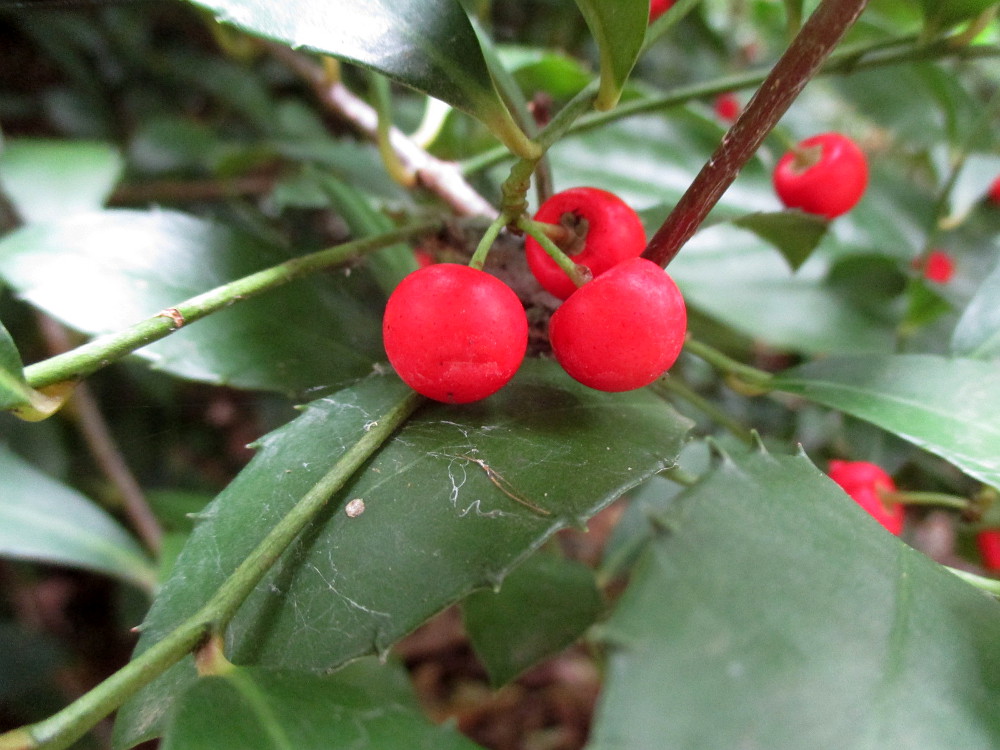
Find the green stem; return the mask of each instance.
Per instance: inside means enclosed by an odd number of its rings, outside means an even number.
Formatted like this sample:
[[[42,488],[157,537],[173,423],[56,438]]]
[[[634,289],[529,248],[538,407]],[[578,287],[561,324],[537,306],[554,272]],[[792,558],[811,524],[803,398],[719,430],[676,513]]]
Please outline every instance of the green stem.
[[[1000,580],[981,576],[973,573],[948,566],[943,566],[949,571],[966,582],[996,597],[1000,597]]]
[[[1000,45],[982,45],[955,47],[949,44],[947,39],[927,44],[917,42],[915,37],[908,35],[873,43],[845,47],[831,55],[817,76],[846,75],[859,71],[910,62],[950,57],[969,59],[1000,56]],[[566,134],[577,134],[598,128],[608,123],[632,116],[656,112],[685,104],[691,101],[710,98],[719,94],[757,87],[768,77],[769,69],[760,69],[739,74],[716,78],[708,82],[676,88],[661,96],[644,98],[622,103],[613,111],[583,115],[567,130]],[[509,159],[511,155],[507,149],[500,147],[482,153],[463,162],[461,166],[463,174],[470,175],[486,170]]]
[[[537,241],[546,252],[569,277],[578,288],[589,280],[590,272],[583,266],[578,265],[558,247],[552,239],[546,234],[545,225],[522,217],[517,223],[517,227]]]
[[[416,174],[404,165],[391,141],[392,121],[392,111],[391,90],[389,82],[385,77],[373,71],[369,73],[374,106],[377,117],[375,136],[376,145],[387,172],[392,179],[404,187],[411,188],[416,184]]]
[[[484,233],[468,265],[473,268],[481,270],[484,266],[488,254],[500,232],[508,222],[508,217],[502,213],[496,220],[494,220]]]
[[[565,134],[570,131],[577,120],[592,108],[598,94],[599,82],[595,80],[586,86],[563,107],[559,111],[539,134],[537,140],[541,147],[546,151]]]
[[[165,337],[179,328],[235,303],[296,280],[319,270],[340,264],[385,246],[439,229],[442,222],[435,220],[420,222],[375,236],[354,241],[292,259],[210,290],[118,332],[99,337],[77,348],[25,368],[25,375],[30,385],[37,389],[62,381],[82,378],[112,363],[138,349]]]
[[[906,505],[918,505],[955,508],[962,511],[969,510],[974,504],[967,498],[946,493],[906,491],[895,491],[891,492],[880,493],[880,497],[887,503],[900,503]]]
[[[771,389],[770,383],[773,376],[767,372],[739,362],[726,355],[714,348],[689,336],[686,340],[684,346],[685,351],[702,359],[717,369],[726,374],[732,375],[754,387],[766,391]]]
[[[668,374],[657,381],[654,385],[654,389],[672,394],[686,401],[713,420],[728,430],[742,442],[749,446],[754,446],[756,442],[751,431],[712,402],[699,394],[685,383],[676,377]]]
[[[330,497],[344,486],[359,468],[375,453],[425,400],[411,391],[378,420],[295,505],[272,529],[199,611],[181,623],[163,639],[136,657],[124,667],[62,710],[41,722],[0,736],[0,748],[62,750],[68,747],[106,716],[178,661],[216,635],[220,636],[239,607],[290,544],[327,503]],[[26,730],[31,744],[22,743]]]

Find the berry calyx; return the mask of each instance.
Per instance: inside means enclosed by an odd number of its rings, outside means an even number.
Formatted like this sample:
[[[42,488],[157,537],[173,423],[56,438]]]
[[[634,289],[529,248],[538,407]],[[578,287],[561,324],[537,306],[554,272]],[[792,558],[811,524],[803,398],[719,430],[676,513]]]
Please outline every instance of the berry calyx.
[[[651,23],[670,9],[676,0],[651,0],[650,4],[649,21]]]
[[[592,277],[597,277],[624,260],[638,256],[644,249],[646,242],[645,230],[639,217],[631,207],[612,193],[592,187],[577,187],[555,194],[543,203],[534,217],[535,221],[564,226],[577,239],[567,244],[561,242],[560,247],[577,264],[587,268]],[[577,286],[535,239],[529,236],[525,243],[526,258],[530,269],[542,287],[552,294],[564,300],[576,291]]]
[[[1000,205],[1000,177],[997,177],[991,184],[987,192],[987,197],[994,205]]]
[[[931,250],[921,264],[924,277],[928,280],[940,284],[944,284],[950,281],[954,274],[955,270],[955,262],[951,255],[942,250]]]
[[[389,297],[383,321],[383,342],[390,362],[401,379],[422,395],[446,403],[466,403],[487,397],[505,385],[517,371],[526,351],[528,330],[526,314],[516,294],[500,280],[480,270],[463,265],[444,263],[427,266],[406,276]]]
[[[682,348],[686,330],[686,308],[680,290],[663,269],[651,261],[641,258],[633,258],[618,265],[579,289],[554,312],[549,324],[550,340],[555,357],[569,375],[579,382],[597,390],[616,392],[640,388],[656,380],[674,363]]]
[[[976,540],[983,565],[987,570],[994,571],[1000,571],[1000,529],[987,529],[977,533]]]
[[[773,174],[774,189],[785,206],[832,219],[845,213],[857,204],[866,189],[868,178],[867,160],[863,152],[852,140],[838,133],[824,133],[805,139],[778,161]]]
[[[890,476],[877,465],[862,461],[830,460],[828,475],[853,499],[891,533],[898,536],[902,532],[905,519],[905,507],[898,503],[887,503],[882,500],[881,493],[896,492],[896,487]]]
[[[717,96],[714,102],[713,108],[716,115],[721,121],[732,123],[737,119],[742,110],[742,106],[739,100],[733,92],[725,92]]]

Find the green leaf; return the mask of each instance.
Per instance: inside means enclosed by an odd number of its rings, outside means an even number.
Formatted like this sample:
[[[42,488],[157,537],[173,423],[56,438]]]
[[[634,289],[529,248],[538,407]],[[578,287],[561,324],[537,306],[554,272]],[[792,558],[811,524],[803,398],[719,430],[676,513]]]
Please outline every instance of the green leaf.
[[[497,93],[469,18],[456,0],[288,0],[279,4],[268,0],[190,0],[212,12],[220,20],[255,34],[287,44],[296,49],[309,49],[369,68],[410,87],[446,102],[480,119],[509,148],[520,156],[538,156],[525,148],[528,142]]]
[[[907,308],[905,316],[905,324],[916,328],[929,324],[951,311],[953,306],[928,283],[920,278],[912,279],[907,289]]]
[[[600,87],[595,105],[598,110],[610,110],[617,104],[629,75],[640,53],[649,17],[649,4],[647,0],[576,0],[579,7],[597,43],[600,57]]]
[[[1000,605],[887,533],[804,457],[772,456],[761,452],[729,458],[682,496],[660,520],[661,534],[652,542],[602,636],[612,650],[607,679],[589,750],[661,750],[665,748],[735,748],[868,750],[878,748],[989,750],[1000,744]]]
[[[945,3],[938,0],[919,0],[924,14],[926,24],[929,29],[936,32],[946,29],[960,22],[975,18],[997,4],[997,0],[949,0]]]
[[[61,395],[47,395],[31,388],[27,383],[24,375],[21,357],[12,338],[4,325],[0,321],[0,411],[9,410],[19,417],[28,421],[38,421],[48,417],[61,407],[70,389],[61,389]]]
[[[329,511],[296,542],[240,609],[229,630],[227,651],[235,662],[296,669],[327,670],[364,654],[386,651],[394,642],[440,610],[478,588],[497,586],[515,566],[561,527],[580,524],[625,491],[674,461],[690,423],[650,393],[604,394],[577,385],[553,362],[527,361],[513,382],[490,399],[461,407],[432,404],[417,414],[329,505]],[[201,606],[266,533],[364,431],[409,390],[394,377],[374,377],[310,405],[298,419],[261,440],[258,454],[207,510],[145,621],[140,653]],[[195,677],[191,663],[181,663],[141,693],[123,709],[117,730],[122,746],[153,735],[177,690]],[[354,497],[364,500],[362,515],[348,518],[341,506]]]
[[[31,223],[62,219],[71,214],[101,209],[121,175],[124,162],[118,151],[108,144],[88,141],[65,141],[34,139],[7,140],[0,151],[0,189],[6,194],[25,223]]]
[[[74,216],[62,221],[26,227],[0,240],[0,273],[23,298],[76,329],[93,335],[116,331],[218,285],[286,260],[289,254],[258,239],[222,225],[173,211],[134,211],[114,210]],[[369,372],[374,361],[382,358],[380,319],[384,297],[364,269],[355,269],[349,274],[335,272],[294,282],[203,319],[137,352],[159,368],[186,378],[241,387],[292,391],[319,385],[341,383]]]
[[[156,578],[155,570],[138,545],[115,520],[84,496],[35,469],[4,446],[0,445],[0,475],[4,480],[4,490],[0,495],[0,556],[82,568],[110,575],[133,583],[149,590]]]
[[[596,586],[593,571],[580,562],[541,552],[530,558],[506,578],[499,592],[484,591],[471,594],[462,604],[465,628],[495,687],[503,685],[534,664],[558,652],[575,641],[595,622],[603,607],[602,597]]]
[[[983,282],[961,316],[954,330],[951,342],[951,350],[954,355],[978,359],[994,359],[1000,356],[1000,305],[996,304],[1000,296],[1000,265],[998,265]]]
[[[669,266],[668,271],[679,285],[689,305],[747,335],[776,347],[809,353],[829,353],[886,350],[893,342],[894,326],[881,316],[855,304],[835,287],[826,283],[825,259],[815,258],[793,275],[772,248],[747,232],[722,224],[699,232]]]
[[[797,270],[811,255],[825,235],[828,223],[820,217],[794,210],[768,213],[759,212],[735,219],[733,223],[737,226],[751,231],[762,239],[776,247],[784,257],[792,270]]]
[[[186,691],[172,714],[163,744],[163,750],[194,750],[198,748],[239,748],[243,750],[322,750],[353,747],[383,750],[472,750],[479,747],[452,727],[433,725],[416,707],[396,702],[380,691],[342,679],[340,675],[322,676],[290,671],[271,671],[255,668],[237,668],[224,675],[202,678]]]
[[[787,371],[772,381],[773,387],[861,418],[951,462],[971,476],[995,487],[1000,487],[1000,425],[988,416],[1000,413],[1000,371],[993,363],[914,354],[832,358],[811,363]]]

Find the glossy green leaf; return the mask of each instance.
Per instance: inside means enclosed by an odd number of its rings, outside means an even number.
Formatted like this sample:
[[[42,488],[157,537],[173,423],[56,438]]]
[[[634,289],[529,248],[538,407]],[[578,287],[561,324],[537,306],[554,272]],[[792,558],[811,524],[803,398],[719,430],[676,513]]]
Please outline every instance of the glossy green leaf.
[[[497,93],[469,18],[456,0],[288,0],[279,4],[268,0],[191,0],[196,4],[209,10],[221,21],[299,49],[306,48],[372,69],[397,81],[446,102],[480,119],[509,147],[516,151],[522,148],[524,137]]]
[[[485,666],[494,686],[498,687],[508,682],[530,666],[558,652],[578,639],[596,620],[603,608],[603,600],[596,586],[593,571],[578,561],[540,552],[530,558],[507,577],[498,592],[487,591],[475,592],[465,599],[462,605],[465,627],[477,654]]]
[[[216,223],[171,211],[134,211],[114,210],[74,216],[62,221],[26,227],[0,240],[0,273],[23,298],[77,330],[96,335],[119,330],[209,289],[287,259],[289,254],[256,238]],[[368,273],[358,267],[349,274],[336,272],[298,281],[207,317],[138,352],[156,367],[186,378],[243,387],[289,391],[345,381],[369,372],[375,360],[382,358],[380,318],[384,297]]]
[[[513,382],[490,399],[461,407],[430,405],[417,414],[331,503],[328,512],[288,551],[241,608],[227,633],[233,661],[285,668],[327,670],[366,653],[382,652],[433,614],[477,588],[497,586],[513,568],[559,528],[582,523],[629,488],[674,461],[690,423],[650,393],[604,394],[577,385],[553,362],[527,361]],[[201,605],[272,526],[338,460],[340,453],[409,390],[393,377],[374,377],[310,405],[298,419],[264,438],[253,461],[208,508],[146,620],[139,650],[143,651]],[[123,709],[117,731],[123,745],[154,734],[176,691],[194,677],[192,665],[181,663],[145,690]],[[349,518],[341,507],[352,498],[362,498],[366,508],[360,516]]]
[[[600,87],[595,105],[600,110],[611,110],[617,103],[641,49],[649,17],[649,4],[647,0],[575,0],[578,5],[597,44],[600,58]]]
[[[958,356],[979,359],[996,359],[1000,354],[1000,280],[1000,265],[998,265],[983,282],[961,316],[955,328],[951,342],[951,352]]]
[[[0,321],[0,410],[7,410],[14,406],[22,405],[30,402],[30,389],[26,383],[23,372],[23,364],[15,343],[4,325]]]
[[[0,475],[4,479],[3,491],[0,495],[0,556],[82,568],[107,574],[149,589],[156,578],[155,570],[138,545],[114,519],[81,494],[40,472],[0,444]]]
[[[1000,413],[1000,371],[994,363],[914,354],[848,357],[819,360],[785,372],[771,383],[774,387],[863,419],[951,462],[970,475],[986,483],[1000,488],[1000,423],[988,416]]]
[[[612,653],[589,750],[661,750],[665,748],[735,748],[868,750],[878,748],[990,750],[1000,742],[1000,604],[887,533],[805,458],[757,453],[725,459],[660,517],[661,534],[652,542],[602,636]]]
[[[997,0],[949,0],[945,3],[938,0],[918,0],[923,10],[927,26],[936,31],[945,29],[960,22],[977,17],[997,4]]]
[[[689,305],[736,330],[772,346],[809,353],[829,353],[886,350],[892,343],[895,329],[885,318],[858,305],[825,280],[826,260],[817,257],[793,274],[786,263],[771,247],[749,233],[726,225],[718,225],[702,231],[691,240],[669,266],[668,271],[678,283]]]
[[[338,674],[322,676],[305,673],[240,667],[224,675],[202,678],[187,690],[172,713],[162,750],[234,749],[249,750],[323,750],[354,747],[384,750],[472,750],[479,747],[452,727],[434,725],[414,706],[399,703],[375,687],[355,684]]]
[[[809,257],[824,237],[827,227],[827,222],[821,218],[798,211],[784,211],[769,213],[759,212],[738,218],[733,222],[736,226],[749,230],[778,249],[793,270],[797,270]]]
[[[125,163],[119,153],[109,144],[87,141],[65,141],[34,139],[15,139],[6,141],[0,151],[0,188],[10,200],[22,221],[31,223],[62,219],[71,214],[101,209],[119,178]]]

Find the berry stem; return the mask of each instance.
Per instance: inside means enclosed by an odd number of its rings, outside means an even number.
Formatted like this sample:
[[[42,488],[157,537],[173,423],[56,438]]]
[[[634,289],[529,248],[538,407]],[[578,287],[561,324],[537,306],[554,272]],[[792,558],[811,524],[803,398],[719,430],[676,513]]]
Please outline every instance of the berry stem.
[[[822,0],[745,108],[648,245],[642,256],[665,267],[695,232],[749,159],[753,156],[784,113],[824,62],[867,4],[867,0]]]
[[[179,328],[236,303],[306,276],[319,270],[339,265],[373,251],[407,239],[440,230],[443,224],[439,219],[418,222],[375,236],[353,241],[298,257],[220,286],[184,301],[165,311],[137,323],[119,332],[98,337],[68,352],[47,359],[25,368],[25,375],[31,387],[38,389],[63,381],[83,378],[140,348],[168,336]]]
[[[721,372],[735,377],[753,387],[753,390],[759,390],[765,392],[771,390],[772,375],[764,371],[739,362],[711,346],[693,338],[689,335],[686,340],[684,346],[685,351],[704,360]]]
[[[272,529],[199,611],[181,623],[162,639],[137,656],[121,669],[57,713],[35,724],[0,735],[0,749],[37,750],[64,750],[141,689],[191,652],[208,646],[205,656],[211,661],[220,655],[211,653],[213,638],[220,638],[235,612],[289,545],[326,505],[332,495],[344,486],[354,474],[425,401],[416,392],[408,392],[347,450],[328,472],[310,489]]]
[[[964,511],[972,509],[975,503],[967,498],[947,493],[910,491],[896,491],[892,492],[879,492],[881,498],[886,504],[898,503],[906,505],[917,505],[953,508]]]
[[[498,218],[491,223],[482,236],[472,257],[469,262],[469,266],[478,270],[482,270],[485,264],[487,256],[502,229],[508,224],[509,219],[505,214],[501,214]]]
[[[665,395],[671,394],[684,400],[732,433],[739,440],[749,446],[754,446],[756,442],[751,431],[712,402],[699,394],[677,377],[667,374],[654,383],[654,389]]]
[[[517,222],[517,228],[535,239],[546,252],[570,278],[578,288],[590,280],[588,271],[574,262],[570,257],[566,255],[546,233],[546,228],[552,225],[535,222],[522,216]]]

